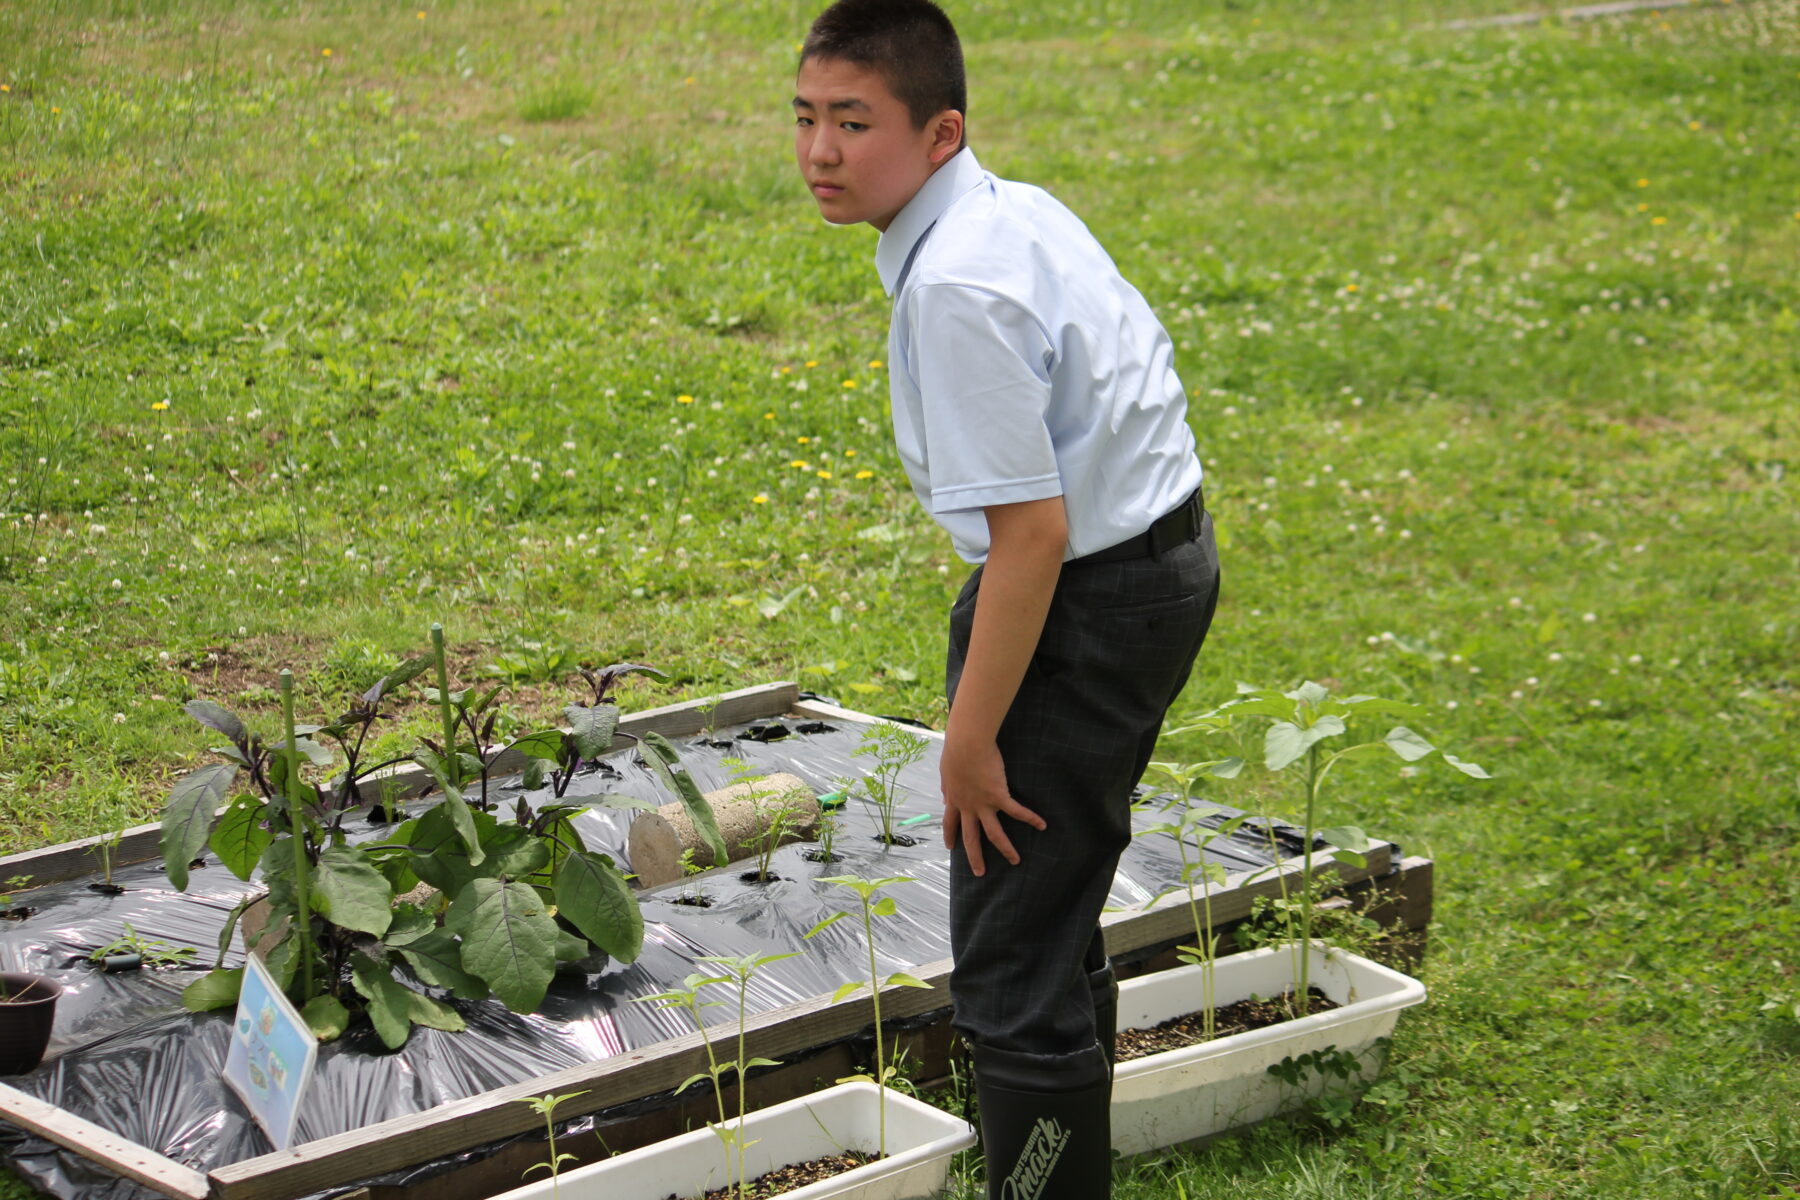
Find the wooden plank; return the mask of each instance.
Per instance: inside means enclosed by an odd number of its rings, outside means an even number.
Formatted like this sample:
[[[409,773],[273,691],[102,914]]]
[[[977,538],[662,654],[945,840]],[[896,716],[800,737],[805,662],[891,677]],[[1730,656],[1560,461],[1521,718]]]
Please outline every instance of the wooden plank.
[[[105,1165],[109,1169],[175,1200],[207,1200],[209,1190],[206,1178],[199,1172],[15,1088],[0,1083],[0,1118]]]
[[[818,700],[803,700],[793,704],[790,711],[796,715],[821,720],[834,720],[867,724],[878,723],[895,724],[931,739],[942,741],[945,736],[942,732],[856,711]]]
[[[788,711],[800,694],[796,683],[781,681],[634,713],[621,718],[620,731],[640,735],[651,730],[672,738],[697,733],[712,726],[729,726],[777,716]],[[105,838],[100,835],[0,858],[0,879],[29,875],[33,887],[89,875],[102,867],[96,848]],[[161,827],[158,822],[125,829],[112,856],[115,866],[160,858]],[[407,798],[425,792],[432,784],[429,774],[413,764],[404,764],[370,777],[365,786],[390,788],[393,799]],[[505,749],[496,758],[490,774],[503,777],[523,769],[523,756]],[[616,737],[611,751],[624,750],[634,744],[629,737]]]

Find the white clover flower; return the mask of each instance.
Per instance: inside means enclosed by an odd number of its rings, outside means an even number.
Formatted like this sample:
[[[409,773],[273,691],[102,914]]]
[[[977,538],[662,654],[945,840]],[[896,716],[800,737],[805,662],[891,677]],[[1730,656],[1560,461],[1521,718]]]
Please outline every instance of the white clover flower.
[[[1548,660],[1553,663],[1559,663],[1564,660],[1564,656],[1559,652],[1552,651],[1548,656]]]
[[[1584,623],[1594,623],[1597,619],[1597,615],[1592,612],[1587,612],[1583,614],[1582,619]]]
[[[111,588],[115,589],[119,589],[123,587],[121,580],[117,578],[113,578],[110,584]]]
[[[122,712],[115,712],[112,719],[115,724],[124,724],[127,720],[126,715]]]
[[[1515,596],[1508,600],[1509,607],[1514,608],[1519,608],[1523,606],[1523,601],[1521,597]]]
[[[1589,708],[1599,708],[1603,707],[1603,702],[1599,699],[1590,699],[1589,704]]]

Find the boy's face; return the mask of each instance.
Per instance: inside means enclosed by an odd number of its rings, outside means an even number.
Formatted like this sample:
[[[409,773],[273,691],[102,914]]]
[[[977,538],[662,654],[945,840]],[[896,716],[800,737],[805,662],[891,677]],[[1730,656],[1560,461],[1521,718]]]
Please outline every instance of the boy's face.
[[[811,57],[801,64],[793,104],[796,117],[795,145],[798,165],[826,221],[839,225],[866,221],[882,232],[935,170],[957,152],[962,133],[962,115],[951,109],[939,114],[922,129],[915,128],[905,104],[895,97],[880,72],[840,60]]]

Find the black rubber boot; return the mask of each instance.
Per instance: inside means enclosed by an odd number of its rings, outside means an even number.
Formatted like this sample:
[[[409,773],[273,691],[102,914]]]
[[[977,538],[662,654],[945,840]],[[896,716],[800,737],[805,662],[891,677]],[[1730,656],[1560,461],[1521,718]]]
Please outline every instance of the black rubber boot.
[[[1118,993],[1117,979],[1110,959],[1106,954],[1103,941],[1097,933],[1090,946],[1086,962],[1087,977],[1095,1014],[1096,1038],[1106,1058],[1110,1072],[1116,1064],[1116,1052]]]
[[[1078,1055],[1037,1056],[973,1046],[972,1050],[989,1200],[1108,1200],[1112,1166],[1110,1135],[1111,1073],[1099,1045]]]

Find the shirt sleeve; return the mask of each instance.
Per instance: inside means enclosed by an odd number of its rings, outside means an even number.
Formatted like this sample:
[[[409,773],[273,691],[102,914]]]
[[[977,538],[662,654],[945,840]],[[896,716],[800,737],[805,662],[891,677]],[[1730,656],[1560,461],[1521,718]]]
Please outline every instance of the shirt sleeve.
[[[931,511],[941,514],[1056,497],[1063,491],[1047,420],[1054,349],[1037,317],[1016,302],[981,288],[958,284],[923,284],[911,295],[914,372],[922,401],[924,449],[929,466]]]

